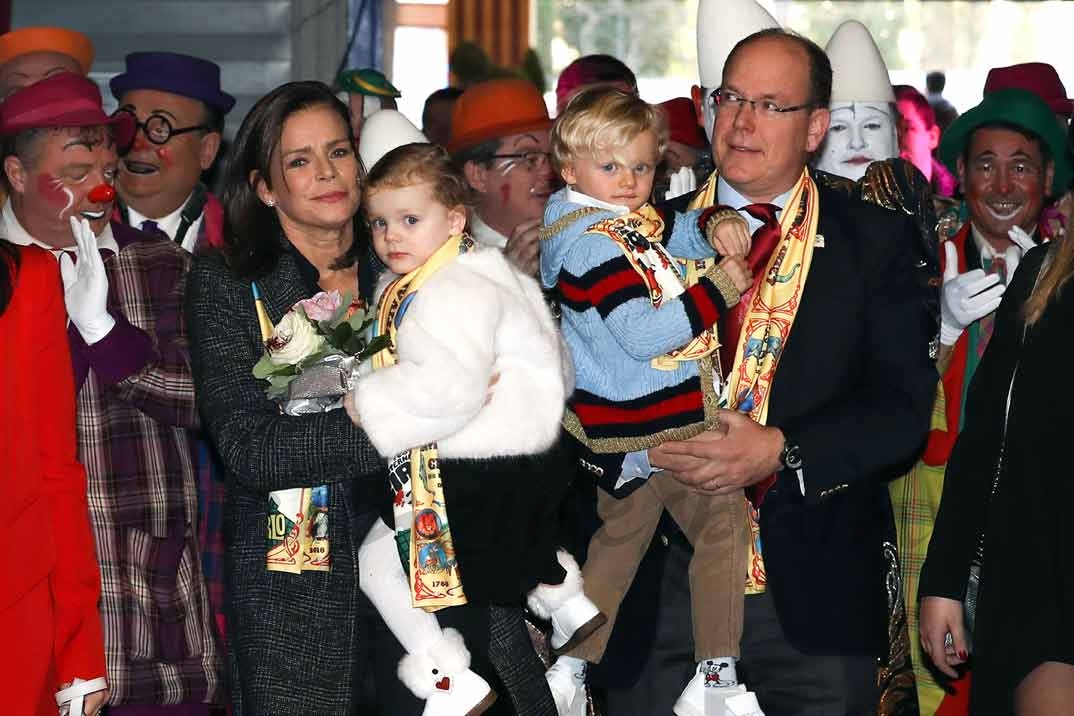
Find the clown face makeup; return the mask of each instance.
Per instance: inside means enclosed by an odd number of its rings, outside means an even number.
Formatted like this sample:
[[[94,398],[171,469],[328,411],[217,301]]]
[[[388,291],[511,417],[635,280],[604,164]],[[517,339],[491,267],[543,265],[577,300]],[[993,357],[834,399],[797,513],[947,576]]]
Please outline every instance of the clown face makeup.
[[[103,230],[111,215],[115,194],[111,187],[115,179],[117,155],[109,130],[103,127],[51,129],[37,141],[41,143],[31,152],[35,156],[32,163],[24,163],[14,155],[5,160],[5,168],[14,191],[13,199],[16,216],[25,229],[35,238],[53,247],[74,246],[69,220],[71,216],[88,219],[95,235]]]
[[[1028,233],[1034,232],[1042,209],[1048,187],[1052,184],[1054,165],[1043,157],[1037,142],[1017,131],[1001,128],[980,128],[973,133],[966,154],[967,159],[959,158],[957,169],[973,225],[995,250],[1002,251],[1012,244],[1006,233],[1016,225]]]
[[[121,196],[128,205],[144,216],[155,219],[169,215],[185,203],[199,180],[202,172],[210,167],[219,148],[220,134],[203,128],[181,133],[174,130],[205,125],[207,109],[200,101],[170,93],[153,90],[139,89],[124,93],[119,107],[133,114],[138,122],[145,123],[152,116],[162,116],[173,128],[172,136],[163,144],[150,143],[143,128],[136,132],[133,145],[120,164],[118,187]]]
[[[555,177],[549,156],[550,144],[547,130],[507,136],[501,139],[499,148],[489,167],[483,167],[476,183],[471,178],[471,183],[479,194],[478,214],[491,226],[507,236],[518,224],[542,218],[545,204],[554,187]]]
[[[868,165],[874,161],[892,158],[899,155],[895,121],[891,106],[886,103],[874,102],[833,103],[831,107],[831,120],[827,135],[816,165],[818,169],[856,181],[863,176]]]

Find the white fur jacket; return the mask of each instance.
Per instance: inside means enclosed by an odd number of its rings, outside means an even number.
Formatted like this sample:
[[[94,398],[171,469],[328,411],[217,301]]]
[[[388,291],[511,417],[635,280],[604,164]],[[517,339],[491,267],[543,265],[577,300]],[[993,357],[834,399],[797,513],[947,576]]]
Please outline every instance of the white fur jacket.
[[[362,426],[381,455],[388,457],[436,441],[440,456],[448,458],[483,458],[540,453],[551,447],[558,437],[566,398],[574,388],[571,360],[536,281],[514,269],[498,249],[479,247],[445,265],[431,276],[410,302],[397,333],[397,364],[372,372],[367,360],[354,395]],[[394,276],[387,272],[378,280],[377,299]]]

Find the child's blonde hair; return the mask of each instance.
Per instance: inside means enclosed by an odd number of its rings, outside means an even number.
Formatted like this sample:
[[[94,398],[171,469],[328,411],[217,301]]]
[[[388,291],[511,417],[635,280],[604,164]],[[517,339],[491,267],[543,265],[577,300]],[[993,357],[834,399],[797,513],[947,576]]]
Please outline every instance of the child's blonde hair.
[[[366,176],[363,194],[363,203],[378,190],[389,188],[403,188],[425,182],[432,183],[432,197],[445,207],[452,208],[461,206],[468,211],[474,204],[473,193],[462,173],[453,165],[447,151],[438,145],[423,143],[412,143],[395,148],[383,156]]]
[[[551,131],[551,144],[553,159],[560,170],[574,159],[584,156],[594,157],[598,152],[613,151],[626,145],[643,132],[652,131],[657,137],[658,161],[663,155],[668,143],[668,131],[666,117],[661,109],[647,103],[634,95],[607,85],[596,85],[580,89],[569,101],[561,114],[556,118]]]

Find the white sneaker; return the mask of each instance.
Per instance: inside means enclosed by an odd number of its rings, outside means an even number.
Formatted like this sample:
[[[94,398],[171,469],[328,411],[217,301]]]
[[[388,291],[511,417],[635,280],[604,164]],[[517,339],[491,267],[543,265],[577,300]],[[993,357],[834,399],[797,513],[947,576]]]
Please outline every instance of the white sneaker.
[[[570,657],[560,657],[546,672],[545,676],[556,706],[558,716],[586,716],[587,701],[585,688],[586,672],[586,662]]]
[[[478,716],[488,710],[496,700],[497,696],[484,679],[470,669],[452,676],[445,675],[434,681],[434,692],[427,698],[423,716]]]
[[[733,696],[725,700],[725,716],[764,716],[756,697],[753,692],[746,692],[746,693]]]
[[[705,685],[710,676],[699,668],[676,702],[673,709],[675,716],[763,716],[752,692],[748,692],[744,685],[724,686]],[[755,711],[743,710],[732,710],[744,708],[751,705],[755,707]],[[745,699],[740,702],[735,699]]]

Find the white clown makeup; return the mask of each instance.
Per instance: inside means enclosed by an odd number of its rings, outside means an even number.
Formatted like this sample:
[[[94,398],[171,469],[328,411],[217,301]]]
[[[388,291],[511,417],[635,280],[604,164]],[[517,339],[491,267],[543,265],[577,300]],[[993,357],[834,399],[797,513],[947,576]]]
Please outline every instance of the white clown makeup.
[[[894,112],[890,104],[882,102],[836,102],[831,105],[831,120],[827,135],[816,162],[818,169],[855,181],[861,179],[869,164],[875,161],[897,157],[899,153]]]

